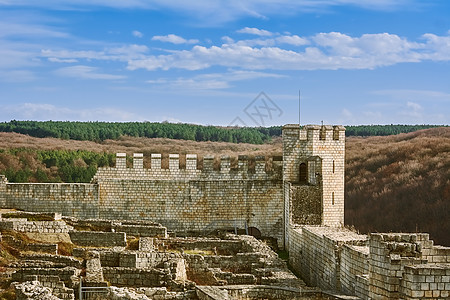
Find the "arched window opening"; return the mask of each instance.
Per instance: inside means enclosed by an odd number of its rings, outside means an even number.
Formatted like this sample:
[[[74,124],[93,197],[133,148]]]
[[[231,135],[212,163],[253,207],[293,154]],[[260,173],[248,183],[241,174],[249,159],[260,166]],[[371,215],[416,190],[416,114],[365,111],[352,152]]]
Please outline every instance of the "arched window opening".
[[[307,182],[307,165],[305,163],[301,163],[299,167],[299,181],[304,183]]]
[[[334,192],[332,192],[332,205],[336,204],[335,203],[334,196]]]
[[[334,175],[335,171],[335,162],[333,159],[332,166],[332,172]]]

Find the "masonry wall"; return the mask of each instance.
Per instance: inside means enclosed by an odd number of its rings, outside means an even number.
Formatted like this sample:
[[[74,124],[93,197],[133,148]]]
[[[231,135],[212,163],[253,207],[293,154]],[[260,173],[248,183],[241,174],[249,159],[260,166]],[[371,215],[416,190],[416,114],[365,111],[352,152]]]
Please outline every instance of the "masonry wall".
[[[343,290],[342,285],[345,286],[344,290],[350,286],[348,277],[354,277],[356,274],[357,265],[361,261],[355,260],[350,260],[345,256],[348,256],[348,250],[343,251],[345,245],[362,245],[366,243],[367,236],[357,234],[345,229],[320,226],[304,226],[298,227],[290,226],[289,262],[297,273],[304,279],[307,284],[319,287],[326,290]]]
[[[341,290],[345,293],[362,297],[361,293],[364,294],[367,289],[367,276],[369,272],[369,246],[361,246],[349,244],[343,244],[340,256],[340,278]]]
[[[76,183],[72,184],[62,183],[5,183],[2,185],[0,182],[0,192],[3,197],[3,203],[0,205],[5,208],[12,208],[35,212],[57,212],[67,216],[72,216],[80,218],[98,218],[98,185],[94,184],[82,184]],[[1,192],[2,187],[4,192]]]
[[[326,290],[335,290],[364,299],[444,299],[449,297],[450,285],[450,247],[434,246],[427,234],[419,233],[412,234],[402,233],[375,233],[368,236],[359,235],[344,228],[336,228],[320,226],[305,226],[295,225],[290,227],[289,262],[294,271],[309,285],[317,286]]]
[[[284,208],[281,177],[279,173],[265,173],[265,160],[257,160],[255,170],[248,170],[248,162],[245,158],[238,160],[238,170],[230,170],[229,158],[221,159],[221,170],[213,170],[212,165],[212,158],[206,157],[203,163],[203,171],[197,170],[196,165],[196,158],[193,162],[187,157],[186,169],[179,169],[178,157],[169,158],[169,169],[161,169],[161,158],[152,156],[152,165],[150,169],[137,168],[127,168],[119,162],[119,167],[100,169],[93,180],[99,184],[99,214],[100,218],[151,220],[167,226],[168,230],[179,231],[198,231],[202,232],[216,228],[233,228],[235,224],[240,228],[249,227],[257,227],[263,235],[277,238],[281,245],[283,238],[283,226]]]
[[[7,183],[4,177],[0,178],[1,206],[36,212],[57,212],[67,216],[72,216],[83,219],[95,218],[106,219],[144,220],[155,221],[174,231],[191,231],[204,232],[220,228],[237,228],[254,227],[259,229],[262,235],[276,238],[283,247],[284,206],[280,164],[280,160],[272,162],[276,172],[265,172],[265,157],[256,157],[255,169],[249,170],[247,157],[239,157],[237,169],[230,169],[230,157],[222,157],[219,171],[212,168],[214,157],[208,156],[203,159],[203,170],[197,170],[197,156],[193,155],[186,155],[186,168],[179,169],[179,156],[174,154],[169,155],[169,169],[161,169],[161,154],[151,154],[151,169],[143,169],[143,155],[135,154],[133,160],[133,168],[126,168],[126,154],[118,153],[115,168],[100,168],[90,184],[19,184]],[[160,232],[161,236],[165,236],[166,232]],[[130,229],[139,231],[138,227]]]
[[[342,226],[344,223],[344,176],[345,142],[345,128],[341,126],[330,126],[306,125],[303,130],[297,124],[292,124],[283,126],[283,179],[295,185],[304,186],[315,186],[319,190],[321,211],[320,220],[320,225],[335,226]],[[300,174],[300,165],[305,164],[306,176]],[[291,199],[297,200],[295,193],[291,193]],[[316,202],[318,197],[313,197],[310,202]]]

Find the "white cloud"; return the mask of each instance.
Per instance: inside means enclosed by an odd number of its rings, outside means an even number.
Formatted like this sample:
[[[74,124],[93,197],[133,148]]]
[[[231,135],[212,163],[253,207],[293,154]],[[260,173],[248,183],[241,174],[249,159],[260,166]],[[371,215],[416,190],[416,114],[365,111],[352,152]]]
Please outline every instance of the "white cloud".
[[[156,56],[148,56],[144,59],[130,60],[127,67],[132,70],[143,68],[149,70],[161,69],[166,70],[174,68],[193,70],[203,69],[213,66],[236,67],[253,70],[271,69],[276,70],[359,69],[368,69],[408,62],[419,62],[431,59],[445,59],[447,47],[447,37],[434,37],[435,42],[429,42],[423,43],[410,41],[393,34],[384,33],[378,34],[365,34],[359,37],[354,37],[336,32],[318,34],[309,38],[304,38],[291,36],[290,41],[299,44],[308,44],[308,47],[296,51],[284,49],[275,45],[279,42],[290,40],[286,36],[282,36],[274,38],[233,41],[225,37],[227,43],[217,46],[206,47],[198,45],[189,50],[173,51],[169,54]]]
[[[239,33],[243,33],[256,35],[261,36],[272,36],[273,34],[272,32],[265,30],[256,28],[252,28],[246,27],[244,28],[236,31]]]
[[[97,120],[100,121],[128,121],[143,120],[143,118],[131,112],[121,109],[101,107],[97,107],[86,109],[73,109],[46,103],[17,103],[13,105],[6,105],[0,106],[1,113],[4,113],[15,116],[15,119],[21,120],[54,120],[93,121]]]
[[[276,38],[276,41],[279,43],[289,44],[297,46],[306,45],[310,43],[307,39],[302,38],[296,35],[284,35],[286,36],[281,36]]]
[[[426,41],[426,46],[424,47],[427,51],[423,55],[429,59],[439,61],[446,61],[450,60],[450,30],[447,36],[438,36],[434,34],[427,33],[422,36]]]
[[[139,32],[141,31],[134,30],[133,32],[132,30],[132,35],[136,37],[141,38],[143,37],[143,33]]]
[[[88,66],[80,65],[76,65],[78,66],[73,66],[61,68],[55,71],[56,74],[61,76],[78,78],[85,79],[95,79],[112,80],[116,80],[125,78],[125,76],[119,75],[115,75],[97,72],[98,68]]]
[[[407,105],[406,106],[414,111],[420,111],[422,109],[421,105],[418,104],[413,102],[407,102]]]
[[[399,110],[399,116],[404,117],[410,122],[423,123],[424,117],[423,113],[423,109],[421,105],[417,103],[408,101],[404,107],[400,112]]]
[[[47,58],[52,61],[65,60],[78,60],[82,59],[89,60],[100,60],[123,61],[127,61],[131,59],[141,59],[146,57],[145,54],[148,50],[148,46],[132,44],[119,47],[115,47],[107,48],[101,51],[87,50],[78,51],[64,50],[57,50],[45,49],[41,50],[41,56]]]
[[[175,44],[194,44],[200,42],[196,39],[191,39],[187,40],[181,37],[174,34],[168,34],[170,35],[162,36],[154,36],[153,35],[152,40],[162,41],[163,42],[167,42]]]
[[[70,36],[70,35],[64,32],[56,30],[54,28],[37,24],[32,24],[13,22],[14,21],[8,22],[0,21],[0,37],[12,37],[25,36],[29,38],[43,38],[41,37],[50,38],[66,38]]]
[[[75,59],[62,59],[54,57],[50,57],[49,56],[48,61],[52,62],[61,63],[74,63],[79,61]]]
[[[158,87],[166,88],[167,87],[179,89],[199,89],[204,90],[229,88],[231,83],[236,81],[249,80],[261,78],[281,78],[286,77],[278,74],[250,71],[241,71],[236,70],[225,73],[213,73],[197,75],[191,78],[179,78],[172,80],[163,78],[155,80],[148,80],[147,82]]]
[[[223,39],[221,40],[228,44],[230,44],[234,43],[234,41],[231,37],[227,36],[224,36],[220,39]]]

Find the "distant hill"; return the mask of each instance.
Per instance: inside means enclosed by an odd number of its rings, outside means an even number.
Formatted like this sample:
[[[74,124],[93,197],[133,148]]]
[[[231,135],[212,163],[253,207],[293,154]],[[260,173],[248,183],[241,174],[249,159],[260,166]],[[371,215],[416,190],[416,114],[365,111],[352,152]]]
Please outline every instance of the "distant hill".
[[[261,144],[271,141],[274,138],[281,136],[281,126],[263,127],[230,127],[208,126],[178,123],[132,122],[76,122],[54,121],[19,121],[13,120],[9,122],[0,122],[0,132],[15,132],[41,138],[50,137],[65,139],[93,141],[116,140],[124,136],[154,138],[166,138],[183,140]],[[346,136],[383,136],[410,132],[422,129],[437,127],[439,125],[363,125],[359,126],[347,126]]]
[[[362,232],[378,231],[429,232],[432,238],[438,244],[450,246],[450,128],[436,128],[385,137],[347,138],[346,154],[345,219],[347,224],[353,225]]]
[[[450,176],[450,127],[443,127],[416,131],[411,133],[379,137],[348,137],[346,144],[346,184],[345,188],[346,208],[346,223],[365,233],[372,231],[382,231],[428,232],[437,244],[450,246]],[[99,166],[113,165],[115,152],[142,152],[148,157],[150,153],[163,153],[166,161],[169,153],[180,153],[182,158],[185,153],[224,155],[236,156],[240,154],[257,155],[281,155],[281,138],[273,138],[272,142],[259,145],[245,143],[207,142],[200,142],[159,138],[155,139],[123,136],[115,140],[94,141],[78,141],[53,138],[38,138],[11,132],[5,133],[0,132],[0,174],[6,174],[10,182],[88,182]]]

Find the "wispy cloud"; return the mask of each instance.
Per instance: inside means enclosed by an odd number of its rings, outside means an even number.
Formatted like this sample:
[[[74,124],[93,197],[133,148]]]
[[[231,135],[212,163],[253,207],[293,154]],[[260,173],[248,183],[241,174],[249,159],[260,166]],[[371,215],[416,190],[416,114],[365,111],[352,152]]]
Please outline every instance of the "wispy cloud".
[[[224,73],[213,73],[197,75],[190,78],[182,78],[170,79],[162,78],[154,80],[148,80],[147,82],[157,87],[164,88],[171,87],[169,88],[184,89],[209,90],[220,89],[225,89],[231,87],[232,82],[262,78],[282,78],[286,76],[270,73],[250,71],[241,71],[235,70]]]
[[[80,120],[119,121],[126,121],[143,120],[143,118],[136,114],[125,110],[108,107],[97,107],[86,109],[74,109],[62,106],[56,106],[52,104],[44,103],[17,103],[13,105],[0,105],[0,116],[3,114],[10,114],[14,115],[16,119],[37,120],[75,120],[80,121]]]
[[[100,51],[94,50],[83,50],[79,51],[67,50],[60,50],[42,49],[39,56],[47,58],[52,61],[64,62],[65,59],[68,62],[73,62],[73,60],[79,60],[83,59],[88,60],[99,60],[122,61],[127,61],[131,59],[135,59],[146,58],[145,53],[149,50],[147,46],[141,45],[132,44],[130,45],[125,45],[121,47],[109,47],[104,49]]]
[[[41,7],[55,9],[76,9],[89,7],[93,9],[100,7],[110,7],[116,9],[121,9],[126,8],[131,9],[168,10],[178,12],[182,12],[184,16],[191,19],[200,20],[199,25],[218,24],[237,20],[243,17],[252,17],[261,19],[265,19],[269,16],[278,15],[286,15],[299,12],[306,13],[321,11],[338,6],[351,6],[358,7],[370,10],[385,10],[389,11],[410,9],[420,5],[420,1],[412,0],[326,0],[321,1],[311,0],[301,0],[297,1],[285,0],[232,0],[224,2],[220,0],[205,0],[189,1],[175,0],[171,1],[157,0],[136,0],[122,1],[100,0],[69,0],[63,1],[43,0],[39,1],[27,0],[1,0],[0,5],[15,6]]]
[[[27,70],[9,70],[7,71],[0,71],[0,82],[26,82],[33,81],[37,78],[35,74],[31,71]]]
[[[199,40],[195,39],[184,39],[184,38],[174,34],[168,34],[170,35],[162,36],[154,36],[153,35],[152,40],[156,41],[167,42],[175,44],[194,44],[199,42]]]
[[[431,101],[429,100],[437,101],[435,100],[442,101],[450,101],[450,93],[445,93],[440,91],[426,90],[401,89],[400,89],[391,89],[387,90],[383,90],[373,91],[372,94],[378,95],[387,96],[391,98],[400,100],[419,101]]]
[[[269,31],[261,29],[256,28],[252,28],[246,27],[244,28],[236,31],[239,33],[251,34],[261,36],[269,36],[273,35],[273,33]]]
[[[142,32],[135,30],[133,32],[132,30],[132,35],[136,37],[141,38],[144,36]]]
[[[71,36],[67,33],[52,27],[34,23],[14,22],[10,22],[0,21],[0,38],[11,37],[16,38],[20,36],[22,37],[26,36],[28,38],[34,38],[36,39],[44,37],[47,38],[67,38]]]
[[[88,66],[80,65],[76,65],[78,66],[73,66],[61,68],[55,71],[56,74],[61,76],[77,78],[84,79],[92,79],[113,80],[123,79],[127,77],[120,75],[116,75],[97,72],[98,68]]]

